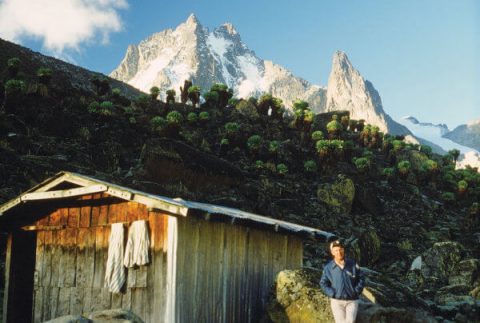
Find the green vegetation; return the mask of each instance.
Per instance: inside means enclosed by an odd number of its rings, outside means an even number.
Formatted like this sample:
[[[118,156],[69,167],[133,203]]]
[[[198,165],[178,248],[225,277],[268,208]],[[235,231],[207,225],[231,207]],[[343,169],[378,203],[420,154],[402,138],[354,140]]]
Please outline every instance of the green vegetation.
[[[171,105],[175,103],[176,91],[173,89],[171,89],[166,91],[166,103]]]
[[[322,131],[318,130],[312,133],[311,137],[314,142],[316,142],[323,139],[324,138],[323,133]]]
[[[20,65],[21,62],[19,58],[15,57],[8,59],[7,64],[7,66],[10,77],[16,77],[19,71]]]
[[[6,82],[4,88],[5,86],[5,94],[8,95],[16,95],[25,93],[26,89],[26,87],[25,82],[21,80],[11,79]]]
[[[52,72],[50,68],[42,67],[37,70],[37,76],[41,84],[47,85],[49,84],[52,77]]]
[[[354,160],[353,161],[355,166],[359,172],[364,173],[368,171],[370,167],[371,163],[370,164],[370,159],[365,157],[361,157],[359,158],[354,158]]]
[[[276,169],[279,175],[284,175],[288,173],[288,168],[285,164],[281,163],[276,166]]]
[[[193,108],[195,108],[199,102],[200,100],[200,87],[198,86],[192,86],[188,88],[188,97],[192,103]]]
[[[317,172],[317,165],[315,161],[313,160],[306,160],[304,164],[304,168],[306,172],[311,173]]]
[[[261,136],[259,135],[253,135],[247,139],[247,147],[248,147],[250,151],[258,151],[261,147],[263,143],[263,140]]]
[[[210,114],[206,111],[202,111],[201,113],[200,111],[198,118],[199,116],[199,120],[203,123],[204,123],[210,120]]]
[[[399,172],[402,176],[407,176],[410,171],[411,167],[411,163],[409,161],[405,160],[404,161],[400,161],[397,165],[397,168]]]
[[[269,142],[269,144],[268,149],[270,153],[275,154],[277,153],[280,147],[280,143],[276,140],[273,140]]]
[[[166,117],[166,120],[169,125],[174,125],[178,126],[182,123],[184,119],[181,113],[177,111],[172,111],[168,113]]]
[[[189,112],[191,113],[188,113],[187,118],[187,122],[193,124],[197,122],[198,118],[197,114],[193,112]]]

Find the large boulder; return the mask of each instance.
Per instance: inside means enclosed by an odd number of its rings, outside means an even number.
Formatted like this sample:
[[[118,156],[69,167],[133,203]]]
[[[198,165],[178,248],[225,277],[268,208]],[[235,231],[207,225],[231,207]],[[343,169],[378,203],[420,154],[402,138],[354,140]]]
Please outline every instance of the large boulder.
[[[333,322],[333,317],[330,307],[328,298],[323,294],[319,288],[319,281],[321,277],[321,271],[313,269],[303,269],[299,270],[286,270],[279,272],[276,278],[274,290],[274,294],[267,307],[267,316],[273,322],[278,323],[289,322],[322,323]]]
[[[104,310],[92,312],[87,314],[79,315],[68,315],[56,318],[45,322],[46,323],[144,323],[144,321],[135,314],[129,310],[121,309],[112,309],[108,310]]]
[[[94,322],[92,323],[112,323],[116,322],[121,323],[143,323],[144,321],[139,317],[131,311],[123,309],[112,309],[108,310],[98,311],[88,314],[88,318]]]
[[[448,279],[450,285],[458,284],[462,284],[470,286],[476,287],[480,285],[480,260],[476,259],[467,259],[463,260],[456,264],[451,274]]]
[[[43,322],[45,323],[91,323],[91,320],[88,319],[83,316],[79,315],[68,315],[60,317],[50,320]]]
[[[339,213],[350,213],[355,195],[355,186],[352,180],[348,178],[343,175],[339,175],[334,183],[329,183],[323,184],[318,187],[317,194],[318,199],[329,206],[335,211]]]
[[[267,313],[263,322],[285,323],[290,322],[315,322],[320,323],[325,322],[334,323],[329,300],[322,292],[318,286],[322,271],[310,268],[295,270],[284,270],[277,275],[272,296],[267,306]],[[403,295],[404,287],[394,290],[386,284],[367,279],[367,287],[363,293],[357,318],[357,322],[380,322],[384,323],[411,322],[424,323],[437,322],[433,318],[422,311],[414,308],[398,308],[392,305],[405,303],[407,297]],[[381,278],[378,273],[366,270],[368,276],[375,276],[375,279]]]
[[[453,272],[454,269],[463,257],[464,249],[462,245],[456,242],[450,241],[445,242],[440,242],[436,243],[422,255],[421,275],[425,278],[425,281],[433,286],[444,285],[447,283],[449,277]]]

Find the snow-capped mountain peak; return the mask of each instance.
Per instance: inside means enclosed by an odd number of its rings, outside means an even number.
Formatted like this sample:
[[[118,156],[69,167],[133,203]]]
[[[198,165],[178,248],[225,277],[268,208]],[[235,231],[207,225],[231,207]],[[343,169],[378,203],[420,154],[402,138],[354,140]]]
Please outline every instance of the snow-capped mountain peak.
[[[203,92],[207,91],[213,83],[223,83],[233,89],[236,97],[240,98],[257,97],[264,93],[269,93],[281,99],[288,108],[297,98],[308,102],[313,111],[320,112],[338,110],[349,110],[353,119],[363,119],[368,123],[378,125],[382,131],[394,134],[411,134],[407,129],[394,121],[384,112],[379,94],[368,80],[364,79],[354,67],[344,52],[338,50],[333,56],[331,72],[327,88],[312,84],[271,61],[261,59],[242,42],[240,35],[232,24],[226,23],[210,31],[201,25],[196,16],[192,14],[174,30],[170,29],[154,34],[138,44],[129,46],[125,57],[117,68],[110,75],[147,92],[155,85],[161,89],[160,99],[165,99],[165,91],[172,88],[178,90],[185,80],[190,80],[201,88]]]

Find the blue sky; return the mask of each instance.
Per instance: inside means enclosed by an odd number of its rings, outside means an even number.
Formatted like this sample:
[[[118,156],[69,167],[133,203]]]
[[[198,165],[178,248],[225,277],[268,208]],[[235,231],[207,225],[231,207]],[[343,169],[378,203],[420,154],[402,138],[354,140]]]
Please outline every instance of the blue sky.
[[[382,97],[384,108],[395,120],[410,114],[423,121],[447,124],[450,128],[480,117],[480,0],[402,0],[324,1],[316,0],[296,1],[236,0],[222,1],[206,0],[198,1],[66,0],[36,0],[42,5],[33,9],[31,0],[0,0],[0,37],[10,39],[32,49],[71,60],[78,65],[107,74],[115,68],[123,57],[128,44],[137,43],[153,33],[176,26],[187,19],[190,13],[195,13],[202,25],[212,29],[227,21],[233,24],[249,48],[255,51],[258,56],[286,67],[296,75],[316,84],[326,85],[331,66],[332,55],[337,50],[345,51],[354,65],[364,77],[372,82]]]

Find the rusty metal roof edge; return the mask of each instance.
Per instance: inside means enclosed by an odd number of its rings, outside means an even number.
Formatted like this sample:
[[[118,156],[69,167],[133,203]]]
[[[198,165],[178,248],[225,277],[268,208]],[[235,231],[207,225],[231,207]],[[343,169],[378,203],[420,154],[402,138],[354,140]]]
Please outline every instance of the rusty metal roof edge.
[[[276,226],[293,233],[307,232],[316,237],[321,237],[328,241],[337,236],[331,233],[310,227],[268,217],[228,207],[205,203],[184,200],[181,198],[170,198],[158,195],[151,194],[119,185],[104,181],[99,179],[84,175],[66,171],[62,171],[40,183],[11,200],[1,205],[0,206],[0,216],[6,215],[4,213],[20,203],[11,203],[19,199],[24,194],[35,191],[62,177],[65,177],[65,181],[72,180],[76,178],[82,179],[106,185],[113,188],[131,193],[130,201],[134,199],[135,195],[141,196],[161,202],[166,203],[179,208],[179,215],[187,216],[185,210],[194,209],[210,213],[222,214],[228,216],[239,219],[244,219],[263,224],[271,225],[272,227]],[[164,209],[170,213],[171,209]]]

